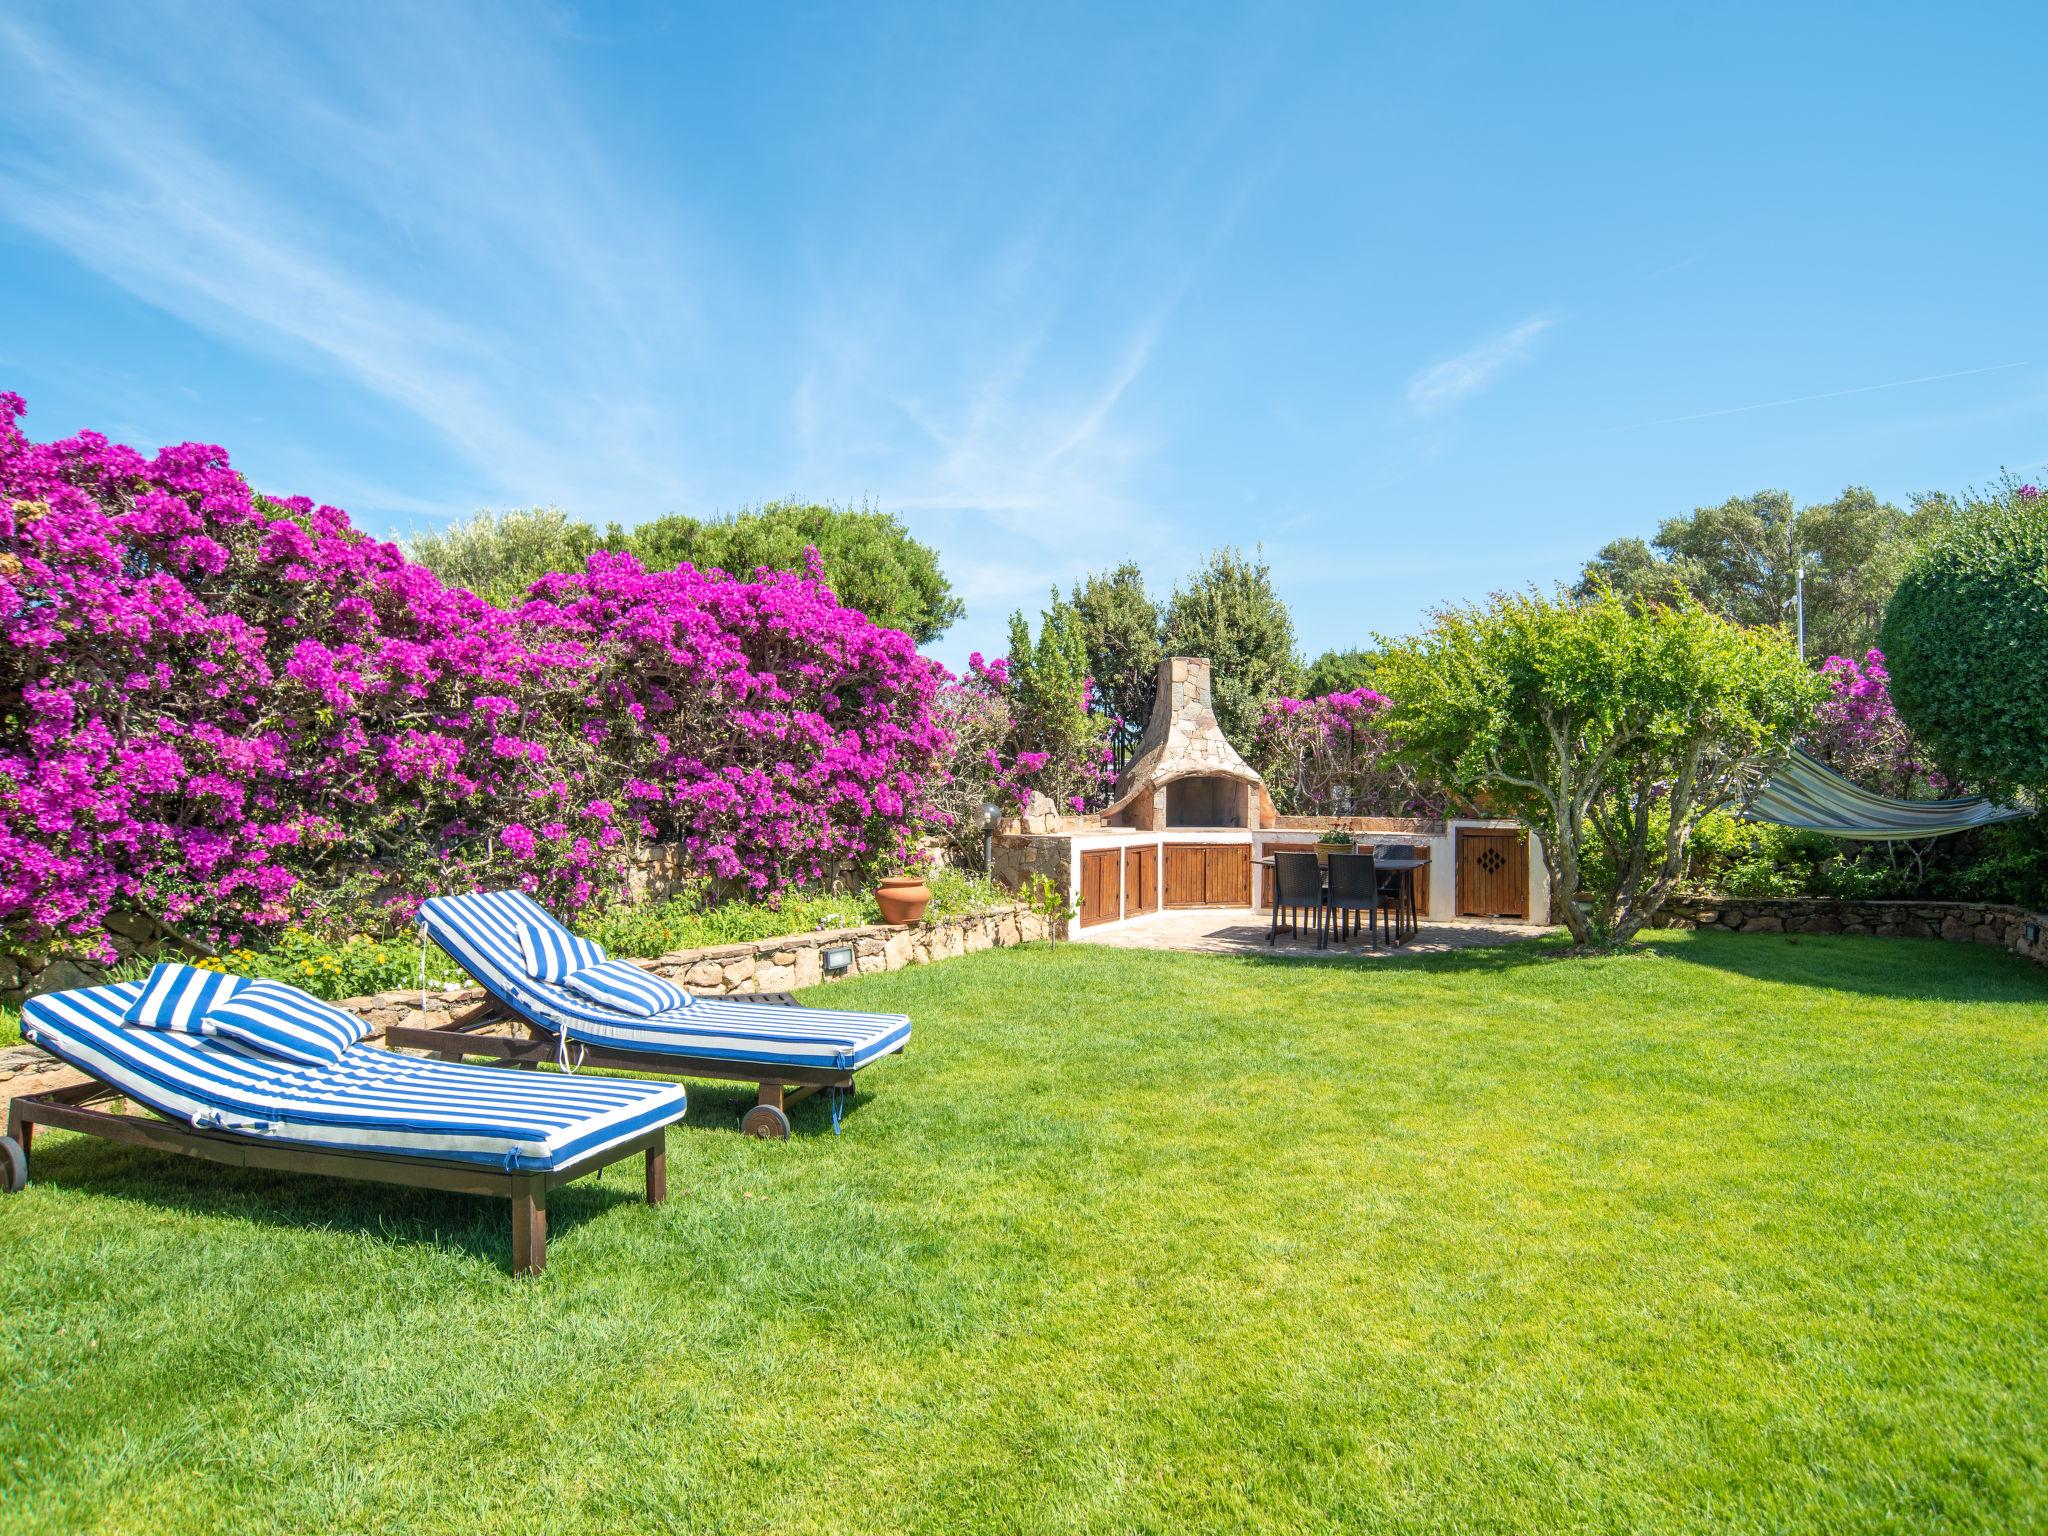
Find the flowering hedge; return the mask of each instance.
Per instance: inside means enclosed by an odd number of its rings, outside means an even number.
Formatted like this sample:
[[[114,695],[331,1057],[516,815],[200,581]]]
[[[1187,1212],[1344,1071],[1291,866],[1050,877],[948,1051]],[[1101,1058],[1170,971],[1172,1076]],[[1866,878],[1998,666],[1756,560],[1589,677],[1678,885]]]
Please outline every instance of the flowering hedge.
[[[1268,706],[1254,733],[1251,754],[1282,814],[1441,817],[1447,800],[1436,786],[1425,784],[1393,755],[1393,745],[1383,720],[1391,700],[1373,689],[1363,687],[1310,699],[1277,698]]]
[[[1876,792],[1903,798],[1938,797],[1955,786],[1929,764],[1925,749],[1916,742],[1893,705],[1884,653],[1872,648],[1860,659],[1831,654],[1819,668],[1831,691],[1815,708],[1814,722],[1803,744],[1812,754],[1839,773]]]
[[[254,495],[218,447],[186,444],[147,458],[96,433],[35,445],[18,428],[22,398],[0,393],[0,919],[17,941],[99,938],[108,913],[127,908],[226,938],[242,929],[323,915],[360,921],[369,902],[402,910],[434,890],[513,881],[571,910],[605,895],[638,842],[676,840],[704,873],[762,891],[895,846],[926,816],[922,787],[946,745],[931,705],[943,674],[904,637],[840,605],[813,571],[741,581],[688,569],[650,576],[627,557],[596,555],[583,572],[545,578],[522,610],[506,615],[354,530],[340,509]]]

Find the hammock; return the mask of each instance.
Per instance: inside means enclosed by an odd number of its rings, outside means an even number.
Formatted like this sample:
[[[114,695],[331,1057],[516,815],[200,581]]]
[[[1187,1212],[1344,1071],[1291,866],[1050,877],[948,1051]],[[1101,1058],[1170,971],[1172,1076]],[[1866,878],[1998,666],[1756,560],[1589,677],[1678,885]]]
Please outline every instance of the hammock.
[[[1903,840],[1941,836],[2031,815],[2030,810],[1999,806],[1982,796],[1929,801],[1895,799],[1869,792],[1795,748],[1782,766],[1739,814],[1743,817],[1847,839]]]

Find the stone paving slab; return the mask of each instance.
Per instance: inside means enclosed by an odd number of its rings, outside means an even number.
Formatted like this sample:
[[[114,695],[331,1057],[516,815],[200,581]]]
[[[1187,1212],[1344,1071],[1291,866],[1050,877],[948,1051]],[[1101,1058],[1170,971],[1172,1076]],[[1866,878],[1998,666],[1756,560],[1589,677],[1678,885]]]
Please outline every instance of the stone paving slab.
[[[1394,955],[1439,953],[1531,941],[1559,931],[1552,926],[1474,919],[1425,921],[1416,935],[1398,946],[1371,948],[1361,934],[1346,942],[1332,937],[1329,949],[1318,949],[1312,932],[1299,936],[1282,933],[1274,946],[1268,947],[1270,914],[1247,908],[1170,911],[1095,929],[1073,929],[1073,941],[1121,948],[1169,950],[1198,953],[1322,956],[1338,955],[1371,958]]]

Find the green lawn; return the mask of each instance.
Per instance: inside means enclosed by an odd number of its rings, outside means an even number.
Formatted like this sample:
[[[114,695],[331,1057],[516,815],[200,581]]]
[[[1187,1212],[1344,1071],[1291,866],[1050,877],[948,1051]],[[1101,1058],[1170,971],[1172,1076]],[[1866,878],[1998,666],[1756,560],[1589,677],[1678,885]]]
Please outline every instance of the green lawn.
[[[1668,935],[1644,955],[1585,962],[1535,948],[1375,963],[1265,962],[1074,947],[998,952],[844,986],[832,1001],[911,1011],[919,1028],[910,1054],[875,1068],[841,1138],[806,1104],[791,1144],[749,1143],[732,1132],[741,1095],[705,1084],[670,1143],[671,1204],[640,1206],[636,1163],[557,1195],[546,1276],[512,1281],[503,1204],[219,1169],[53,1134],[38,1143],[38,1183],[0,1206],[0,1500],[9,1532],[441,1531],[2016,1530],[2048,1523],[2048,978],[2003,954],[1935,943]]]

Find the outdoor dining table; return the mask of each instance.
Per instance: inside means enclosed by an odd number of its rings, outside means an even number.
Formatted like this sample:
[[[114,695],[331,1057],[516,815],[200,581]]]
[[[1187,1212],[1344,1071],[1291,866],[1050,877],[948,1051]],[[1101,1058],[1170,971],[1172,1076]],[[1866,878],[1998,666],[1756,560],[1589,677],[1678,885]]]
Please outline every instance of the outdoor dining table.
[[[1402,883],[1402,899],[1394,905],[1394,942],[1399,944],[1419,930],[1420,901],[1415,886],[1418,871],[1428,868],[1431,861],[1426,858],[1373,855],[1376,872],[1392,872],[1400,875]],[[1325,890],[1328,885],[1328,867],[1326,859],[1318,859],[1319,870]],[[1254,861],[1271,872],[1275,861],[1269,854]],[[1418,913],[1415,924],[1408,924],[1403,916],[1404,910]],[[1289,852],[1312,852],[1316,850],[1303,848],[1281,850]],[[1336,852],[1358,852],[1339,848]]]

